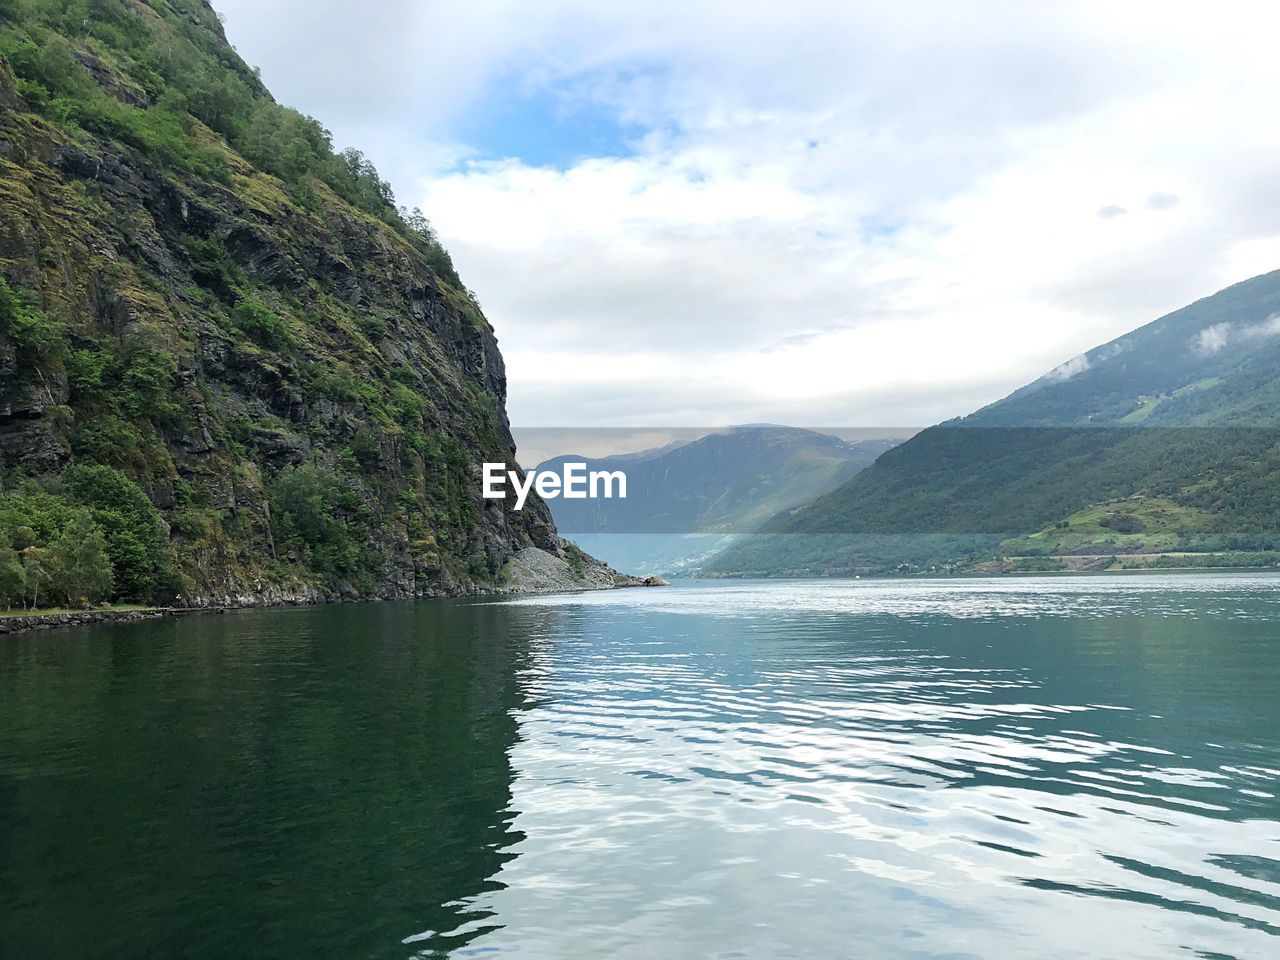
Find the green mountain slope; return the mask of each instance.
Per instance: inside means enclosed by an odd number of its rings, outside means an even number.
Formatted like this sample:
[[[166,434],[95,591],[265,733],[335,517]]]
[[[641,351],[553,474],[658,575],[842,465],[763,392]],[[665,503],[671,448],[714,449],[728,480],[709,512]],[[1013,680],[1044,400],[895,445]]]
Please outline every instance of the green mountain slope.
[[[565,560],[548,511],[538,500],[518,514],[479,499],[478,462],[511,459],[503,363],[491,328],[422,215],[396,209],[390,188],[358,152],[336,153],[320,124],[276,103],[229,46],[212,7],[200,0],[0,0],[0,481],[0,549],[50,550],[74,516],[87,510],[106,537],[117,598],[220,603],[338,595],[394,596],[493,589],[510,583],[512,557],[533,547]]]
[[[1279,271],[1244,281],[1168,315],[1070,361],[1013,394],[961,421],[968,425],[1002,426],[1159,425],[1193,426],[1197,425],[1280,426],[1280,275]]]
[[[763,529],[770,534],[736,545],[714,564],[724,574],[813,574],[949,568],[986,557],[1202,551],[1271,550],[1280,542],[1280,278],[1279,271],[1246,281],[1162,318],[1074,360],[975,414],[922,431],[835,491],[771,521]],[[1160,514],[1133,506],[1143,501],[1160,502]]]
[[[566,534],[610,532],[637,533],[743,532],[759,525],[782,509],[798,505],[842,483],[896,442],[891,440],[844,441],[836,437],[800,428],[767,425],[735,427],[655,451],[593,459],[569,455],[547,460],[536,469],[559,471],[563,462],[585,462],[591,470],[624,470],[629,484],[626,499],[555,500],[551,506],[559,527]]]
[[[792,508],[840,485],[898,441],[891,439],[846,440],[806,429],[768,425],[739,426],[652,451],[594,459],[566,456],[546,461],[536,469],[559,471],[564,461],[586,462],[591,470],[620,470],[626,473],[628,494],[625,499],[554,500],[549,503],[559,529],[589,552],[625,569],[646,573],[674,573],[695,571],[709,555],[724,547],[734,536],[753,530],[780,511]]]

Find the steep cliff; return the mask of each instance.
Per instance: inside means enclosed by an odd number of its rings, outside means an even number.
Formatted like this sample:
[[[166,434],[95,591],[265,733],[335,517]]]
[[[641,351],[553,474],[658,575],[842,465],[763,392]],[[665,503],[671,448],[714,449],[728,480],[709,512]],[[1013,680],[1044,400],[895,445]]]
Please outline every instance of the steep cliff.
[[[566,552],[543,502],[532,500],[521,513],[480,497],[479,463],[515,459],[505,411],[505,372],[493,331],[423,217],[395,207],[390,188],[359,153],[335,154],[321,125],[276,103],[228,44],[213,9],[197,0],[0,0],[0,536],[37,548],[53,539],[77,512],[89,510],[108,537],[117,597],[216,603],[341,596],[396,596],[483,591],[516,587],[532,556],[544,582],[547,563],[564,565],[565,582],[612,583],[613,576]]]

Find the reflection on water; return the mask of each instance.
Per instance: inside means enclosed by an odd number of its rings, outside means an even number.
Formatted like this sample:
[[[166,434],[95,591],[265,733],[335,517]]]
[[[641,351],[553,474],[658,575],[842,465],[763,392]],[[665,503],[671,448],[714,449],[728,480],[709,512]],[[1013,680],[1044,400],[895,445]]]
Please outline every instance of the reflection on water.
[[[18,638],[0,648],[0,956],[677,957],[1268,957],[1280,955],[1280,579],[1264,575],[879,582],[729,583],[487,603],[430,603],[261,612]]]
[[[29,635],[0,645],[0,957],[391,957],[409,953],[399,942],[409,930],[484,921],[484,908],[469,903],[490,889],[520,832],[512,826],[510,750],[527,700],[518,680],[528,665],[528,641],[555,613],[435,603],[266,611]]]

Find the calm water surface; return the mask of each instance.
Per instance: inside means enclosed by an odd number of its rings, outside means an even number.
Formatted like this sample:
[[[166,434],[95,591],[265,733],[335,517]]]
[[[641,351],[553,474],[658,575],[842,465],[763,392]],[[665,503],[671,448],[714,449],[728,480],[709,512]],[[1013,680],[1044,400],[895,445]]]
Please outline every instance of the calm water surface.
[[[885,957],[1278,957],[1280,942],[1280,577],[1248,574],[934,581],[726,583],[500,602],[431,602],[262,611],[0,638],[0,957],[672,958]]]

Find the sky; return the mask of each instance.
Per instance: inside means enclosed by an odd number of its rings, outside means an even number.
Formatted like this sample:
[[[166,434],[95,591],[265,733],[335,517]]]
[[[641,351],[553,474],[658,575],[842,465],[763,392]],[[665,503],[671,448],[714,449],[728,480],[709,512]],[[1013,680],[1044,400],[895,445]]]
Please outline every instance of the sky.
[[[772,422],[817,426],[923,425],[971,412],[1089,349],[1229,284],[1280,267],[1280,123],[1280,58],[1274,54],[1280,6],[1265,3],[1097,2],[755,2],[751,0],[434,0],[214,0],[233,44],[280,100],[320,119],[341,146],[360,147],[392,183],[399,202],[427,213],[496,330],[508,370],[510,419],[515,426],[640,427]]]

